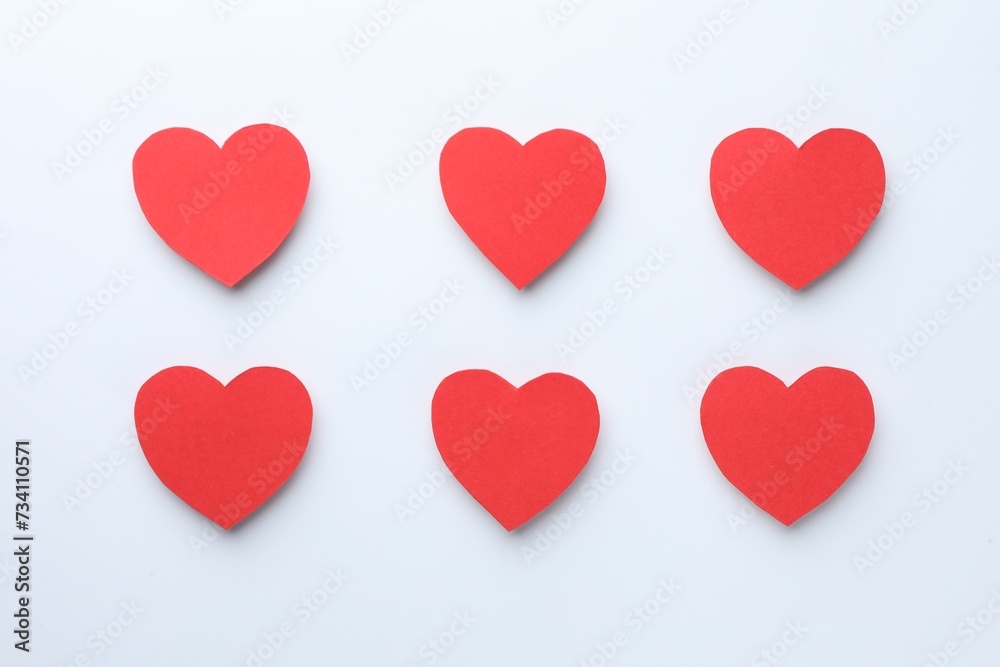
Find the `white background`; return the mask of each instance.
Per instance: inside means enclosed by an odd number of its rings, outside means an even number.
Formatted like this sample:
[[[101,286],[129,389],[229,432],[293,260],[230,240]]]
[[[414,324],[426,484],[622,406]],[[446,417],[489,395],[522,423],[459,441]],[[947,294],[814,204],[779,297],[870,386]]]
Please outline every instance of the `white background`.
[[[476,619],[434,665],[579,665],[620,630],[629,636],[611,665],[748,665],[797,621],[807,628],[781,665],[919,665],[952,640],[961,648],[950,664],[986,667],[1000,655],[1000,616],[967,643],[958,627],[1000,588],[1000,464],[996,421],[1000,284],[993,280],[960,310],[948,295],[1000,249],[996,196],[999,4],[972,0],[929,1],[888,37],[878,28],[894,11],[889,0],[705,2],[589,1],[553,30],[546,16],[557,0],[407,0],[389,25],[349,63],[340,49],[384,2],[246,1],[220,18],[212,0],[70,2],[16,52],[9,39],[38,8],[30,0],[6,0],[0,19],[4,131],[1,136],[0,279],[3,285],[0,438],[34,440],[34,651],[27,657],[13,651],[11,559],[0,556],[0,664],[124,666],[245,665],[266,634],[289,621],[296,631],[265,665],[429,665],[428,646],[464,611]],[[707,176],[711,152],[725,136],[744,127],[772,126],[807,102],[814,86],[832,93],[791,135],[798,143],[830,126],[869,133],[883,151],[889,179],[906,185],[847,261],[811,287],[755,342],[744,334],[784,287],[734,246],[713,214]],[[610,119],[628,126],[605,151],[610,188],[598,218],[565,258],[520,294],[485,260],[446,213],[433,157],[393,192],[383,176],[436,128],[455,131],[442,117],[486,76],[501,83],[468,123],[499,127],[523,141],[558,126],[598,137]],[[177,364],[198,366],[225,382],[249,367],[274,364],[294,372],[309,389],[316,409],[311,449],[285,489],[243,525],[196,552],[191,543],[209,524],[164,488],[129,441],[135,391],[155,371]],[[758,365],[790,382],[817,365],[847,367],[866,379],[875,398],[878,424],[869,457],[831,501],[789,530],[764,514],[733,527],[744,500],[716,469],[701,438],[697,406],[683,392],[734,341],[747,344],[739,363]],[[276,109],[307,149],[314,177],[304,215],[280,251],[236,290],[223,287],[171,252],[144,220],[132,192],[131,157],[144,138],[168,126],[192,126],[220,142],[241,126],[273,120]],[[463,368],[489,368],[518,384],[552,370],[584,379],[599,398],[603,420],[597,451],[581,477],[551,509],[514,535],[507,533],[451,478],[402,524],[395,507],[442,465],[429,428],[429,400],[441,378]],[[452,278],[467,291],[360,395],[349,381]],[[579,353],[563,361],[555,347],[607,297],[620,309]],[[276,287],[289,299],[251,338],[231,352],[222,338]],[[671,262],[627,302],[614,285],[644,262],[651,244],[672,253]],[[328,235],[342,248],[294,293],[281,278]],[[918,520],[874,566],[860,574],[855,559],[907,510]],[[115,130],[61,182],[52,166],[106,117]],[[37,376],[23,382],[17,370],[72,321],[82,330]],[[940,309],[949,320],[909,363],[894,369],[887,358]],[[736,17],[693,63],[679,71],[674,56],[726,8]],[[292,609],[338,567],[350,579],[304,624]],[[530,566],[522,553],[575,501],[585,512]],[[636,633],[625,617],[670,578],[683,589]],[[122,268],[135,278],[93,322],[77,313]],[[585,497],[587,480],[609,469],[620,451],[638,460],[593,504]],[[953,460],[969,469],[925,514],[912,498],[944,475]],[[113,110],[153,65],[168,77],[124,118]],[[65,502],[117,450],[123,462],[72,512]],[[110,647],[95,638],[133,601],[143,610]],[[958,136],[926,171],[912,162],[949,128]],[[0,505],[13,511],[12,455],[3,454]]]

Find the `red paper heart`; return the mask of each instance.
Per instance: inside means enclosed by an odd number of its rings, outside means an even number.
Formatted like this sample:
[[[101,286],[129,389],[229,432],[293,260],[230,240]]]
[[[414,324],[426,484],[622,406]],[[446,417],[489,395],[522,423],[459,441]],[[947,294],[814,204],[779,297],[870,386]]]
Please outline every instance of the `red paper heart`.
[[[307,390],[295,376],[285,370],[265,367],[249,369],[225,386],[203,371],[189,367],[171,367],[154,375],[139,390],[135,405],[135,421],[141,447],[152,469],[164,485],[198,512],[227,530],[253,512],[283,485],[298,465],[307,447],[312,425],[312,405]]]
[[[155,133],[138,148],[133,161],[134,186],[140,206],[151,226],[174,251],[225,285],[232,287],[271,256],[289,234],[303,208],[310,179],[308,161],[303,147],[287,129],[264,124],[243,128],[231,136],[220,149],[211,139],[193,129],[173,128]]]
[[[440,159],[440,179],[445,200],[450,213],[477,247],[518,289],[524,288],[567,251],[593,219],[603,199],[606,186],[605,164],[598,146],[584,135],[568,130],[553,130],[540,135],[523,146],[504,132],[489,128],[473,128],[460,131],[445,144]]]
[[[447,377],[438,387],[432,402],[432,423],[435,440],[444,462],[470,494],[510,532],[524,524],[555,500],[575,479],[589,460],[597,440],[600,418],[596,399],[586,385],[573,377],[556,373],[542,375],[518,389],[491,371],[465,370]]]
[[[711,165],[712,196],[718,214],[726,230],[740,248],[765,269],[796,290],[804,287],[837,264],[852,251],[881,210],[885,192],[886,176],[882,157],[876,145],[865,135],[852,130],[832,129],[816,134],[798,150],[793,142],[780,133],[765,129],[747,129],[725,139],[714,152]]]
[[[871,394],[863,381],[851,371],[825,367],[812,370],[788,388],[777,378],[758,368],[741,367],[725,371],[716,377],[706,391],[701,406],[701,422],[708,448],[725,477],[759,507],[786,525],[790,525],[828,499],[852,474],[866,454],[874,431],[875,417]]]

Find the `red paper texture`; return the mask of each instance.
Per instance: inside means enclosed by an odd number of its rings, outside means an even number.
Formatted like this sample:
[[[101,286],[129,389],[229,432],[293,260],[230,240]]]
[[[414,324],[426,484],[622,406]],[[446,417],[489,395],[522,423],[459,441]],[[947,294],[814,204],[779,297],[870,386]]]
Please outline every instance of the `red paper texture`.
[[[597,145],[584,135],[569,130],[559,129],[543,133],[523,146],[504,132],[488,128],[473,128],[460,131],[445,144],[440,159],[440,179],[445,200],[450,213],[477,247],[519,290],[534,280],[567,251],[594,218],[604,197],[606,182],[605,162]]]
[[[465,370],[449,376],[439,385],[432,402],[432,423],[435,440],[444,462],[467,491],[508,531],[512,531],[530,520],[564,492],[586,465],[596,445],[600,422],[596,398],[584,383],[572,377],[556,373],[542,375],[518,389],[493,372],[482,370]]]
[[[251,514],[283,485],[298,465],[307,447],[312,425],[312,405],[307,390],[295,376],[285,370],[265,367],[249,369],[225,386],[198,368],[172,367],[157,373],[140,388],[135,402],[135,421],[141,447],[152,469],[164,485],[198,512],[227,530]]]
[[[801,289],[829,270],[850,253],[866,232],[881,209],[885,193],[886,179],[882,157],[876,145],[863,134],[848,129],[831,129],[815,135],[799,149],[784,135],[768,129],[747,129],[725,139],[717,148],[711,162],[711,189],[716,210],[726,230],[739,247],[765,269],[795,289]]]
[[[781,380],[758,368],[741,367],[725,371],[716,377],[707,389],[701,405],[701,422],[708,448],[725,477],[760,508],[786,525],[790,525],[827,500],[851,475],[866,455],[874,431],[875,413],[871,395],[863,381],[850,371],[826,367],[814,369],[787,388]]]
[[[210,138],[192,129],[174,128],[155,133],[138,148],[133,161],[134,186],[140,206],[150,225],[174,251],[225,285],[232,287],[270,257],[291,231],[303,208],[310,180],[308,161],[303,147],[288,130],[272,125],[263,124],[246,127],[233,134],[220,149]]]

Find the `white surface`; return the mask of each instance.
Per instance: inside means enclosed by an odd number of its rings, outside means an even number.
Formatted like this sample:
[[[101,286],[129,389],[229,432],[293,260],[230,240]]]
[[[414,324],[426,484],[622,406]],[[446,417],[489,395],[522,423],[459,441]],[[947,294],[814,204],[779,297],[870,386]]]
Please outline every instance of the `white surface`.
[[[70,2],[15,54],[6,35],[37,8],[30,0],[7,0],[0,16],[4,102],[0,275],[4,287],[0,438],[34,441],[35,633],[31,657],[14,654],[8,629],[14,598],[8,574],[0,587],[2,664],[65,665],[79,659],[106,666],[246,665],[248,652],[287,620],[296,630],[266,665],[430,665],[425,646],[465,611],[476,621],[434,665],[579,665],[620,630],[629,636],[611,665],[748,665],[798,620],[808,629],[781,665],[919,665],[954,639],[962,651],[950,664],[986,667],[1000,655],[1000,616],[967,643],[957,627],[1000,590],[1000,465],[996,421],[1000,280],[959,311],[948,294],[1000,248],[997,208],[998,3],[929,1],[888,39],[877,28],[894,10],[886,0],[676,3],[588,1],[554,31],[545,16],[558,0],[402,2],[402,12],[349,64],[339,47],[385,3],[247,0],[220,20],[212,0]],[[879,423],[869,457],[833,500],[790,530],[761,515],[734,533],[728,522],[743,500],[715,468],[701,438],[697,409],[682,392],[773,300],[782,286],[731,243],[714,214],[706,180],[711,153],[722,137],[747,126],[775,126],[822,85],[833,94],[792,136],[798,142],[829,126],[868,132],[883,150],[890,178],[907,186],[845,263],[811,288],[740,358],[791,381],[812,367],[833,364],[859,372],[874,393]],[[502,128],[523,140],[557,126],[598,136],[610,119],[628,127],[606,150],[610,189],[598,219],[568,255],[530,289],[518,294],[463,235],[444,208],[433,159],[392,193],[382,175],[436,128],[457,129],[442,117],[487,75],[501,83],[469,122]],[[126,446],[135,391],[157,369],[193,364],[226,381],[253,365],[278,365],[299,375],[317,406],[311,450],[288,486],[249,521],[196,555],[188,541],[208,524],[160,485],[139,452]],[[308,151],[314,176],[304,217],[274,258],[236,290],[225,289],[172,253],[144,221],[131,188],[130,157],[144,138],[165,126],[192,126],[221,141],[241,126],[273,119],[277,108]],[[493,369],[517,384],[553,369],[581,377],[599,397],[603,421],[597,452],[581,478],[549,512],[508,536],[451,478],[403,525],[393,507],[441,465],[429,428],[429,400],[442,377],[468,366]],[[564,362],[555,350],[646,256],[650,245],[667,248],[672,260],[593,337],[579,354]],[[358,396],[349,381],[452,278],[468,289],[373,386]],[[290,299],[249,341],[231,353],[222,338],[274,288],[285,289]],[[58,182],[51,163],[107,116],[115,129],[73,174]],[[38,378],[22,383],[16,369],[70,321],[83,329]],[[874,567],[859,575],[853,559],[907,510],[919,520]],[[727,6],[736,18],[692,66],[679,73],[673,55]],[[894,371],[886,357],[941,308],[951,319],[910,364]],[[294,293],[281,278],[328,235],[343,247]],[[585,513],[530,567],[521,552],[574,501]],[[123,267],[135,280],[91,323],[76,311]],[[117,449],[125,461],[72,513],[63,498]],[[912,498],[959,460],[970,469],[929,512],[914,507]],[[625,617],[671,577],[683,590],[639,631]],[[320,586],[332,567],[351,578],[304,624],[292,608]],[[123,119],[112,105],[157,65],[168,77]],[[585,484],[613,464],[619,451],[639,460],[592,504]],[[98,656],[96,637],[133,600],[143,609],[134,623]],[[911,157],[932,146],[942,127],[961,136],[926,172],[913,172]],[[12,502],[10,457],[4,454],[0,508]]]

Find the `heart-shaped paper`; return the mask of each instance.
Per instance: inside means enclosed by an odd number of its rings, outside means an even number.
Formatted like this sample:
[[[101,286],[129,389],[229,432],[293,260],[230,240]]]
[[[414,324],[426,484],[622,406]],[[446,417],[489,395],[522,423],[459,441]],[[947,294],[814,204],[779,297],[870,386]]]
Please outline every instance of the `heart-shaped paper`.
[[[438,387],[432,402],[432,423],[435,440],[444,462],[470,494],[510,532],[526,523],[556,499],[575,479],[589,460],[596,444],[600,421],[596,398],[586,385],[573,377],[556,373],[542,375],[518,389],[493,372],[482,370],[465,370],[447,377]]]
[[[133,161],[134,188],[141,208],[150,225],[174,251],[225,285],[232,287],[271,256],[291,231],[303,208],[310,180],[309,164],[304,149],[291,132],[278,126],[262,124],[243,128],[231,136],[220,149],[210,138],[192,129],[172,128],[155,133],[138,148]]]
[[[469,128],[456,133],[444,146],[440,159],[440,179],[445,200],[450,213],[477,247],[518,289],[524,288],[567,251],[594,218],[603,199],[606,186],[605,164],[598,145],[584,135],[563,128],[540,134],[523,146],[504,132],[489,128]]]
[[[312,425],[312,405],[307,390],[295,376],[285,370],[263,367],[247,370],[225,386],[203,371],[190,367],[172,367],[157,373],[142,386],[137,395],[134,412],[138,437],[144,454],[154,472],[164,485],[198,512],[225,529],[230,528],[253,512],[283,485],[298,465],[307,447]]]
[[[724,476],[756,505],[786,525],[790,525],[828,499],[852,474],[866,455],[874,430],[875,418],[872,397],[864,382],[853,372],[824,366],[811,371],[787,388],[782,381],[759,368],[739,367],[722,372],[708,386],[701,405],[701,422],[708,448]]]
[[[793,288],[800,289],[831,269],[853,250],[881,210],[885,192],[886,176],[882,157],[876,145],[865,135],[848,129],[832,129],[817,134],[799,148],[782,134],[768,129],[746,129],[727,138],[717,147],[711,162],[711,191],[717,212],[725,228],[737,245],[761,266]]]

